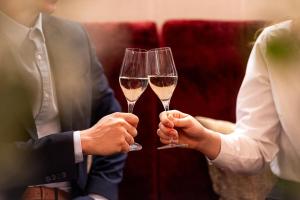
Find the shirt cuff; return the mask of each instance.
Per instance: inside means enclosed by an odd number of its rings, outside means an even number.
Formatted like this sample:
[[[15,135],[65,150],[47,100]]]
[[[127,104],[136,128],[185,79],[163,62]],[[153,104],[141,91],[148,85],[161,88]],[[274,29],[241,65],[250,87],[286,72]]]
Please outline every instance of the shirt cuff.
[[[217,166],[222,168],[227,166],[231,161],[233,157],[232,156],[229,152],[230,152],[231,148],[230,144],[229,135],[220,134],[221,140],[221,148],[219,153],[216,158],[212,160],[207,158],[210,164],[213,164]]]
[[[96,194],[89,194],[88,196],[95,200],[108,200],[108,199],[100,195]]]
[[[81,144],[80,131],[75,131],[73,134],[74,146],[75,162],[75,163],[79,163],[83,161],[84,160],[83,157],[82,147]]]

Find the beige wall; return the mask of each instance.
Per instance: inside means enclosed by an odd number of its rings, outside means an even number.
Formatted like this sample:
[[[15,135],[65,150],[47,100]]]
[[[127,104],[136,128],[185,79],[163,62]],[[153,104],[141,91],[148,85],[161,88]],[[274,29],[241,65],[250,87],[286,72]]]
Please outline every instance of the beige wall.
[[[221,19],[225,20],[230,19],[236,20],[247,19],[278,19],[287,18],[290,16],[295,16],[299,11],[299,0],[60,0],[57,10],[55,14],[67,18],[79,21],[129,21],[152,20],[156,21],[160,24],[167,19],[181,18],[214,19]]]
[[[242,10],[244,11],[242,16],[247,19],[247,18],[254,19],[266,19],[277,20],[288,19],[296,17],[299,17],[300,11],[300,1],[298,0],[241,0],[242,2]]]

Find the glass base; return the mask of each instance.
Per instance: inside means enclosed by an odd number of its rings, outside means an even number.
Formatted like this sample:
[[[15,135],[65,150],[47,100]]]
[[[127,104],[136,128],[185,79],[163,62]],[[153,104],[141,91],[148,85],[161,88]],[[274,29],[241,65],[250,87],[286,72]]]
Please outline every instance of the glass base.
[[[130,150],[128,151],[138,151],[142,149],[142,146],[140,144],[136,143],[135,143],[131,145],[130,146]]]
[[[173,148],[187,148],[188,146],[188,144],[167,144],[169,145],[165,145],[157,148],[159,150]]]

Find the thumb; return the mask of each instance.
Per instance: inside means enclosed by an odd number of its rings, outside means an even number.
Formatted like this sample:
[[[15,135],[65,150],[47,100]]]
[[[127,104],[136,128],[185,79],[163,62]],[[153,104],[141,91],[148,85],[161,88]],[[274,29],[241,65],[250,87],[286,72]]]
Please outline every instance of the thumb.
[[[180,118],[174,118],[172,119],[175,127],[184,128],[188,127],[191,123],[191,121],[189,117],[187,115],[186,117]]]

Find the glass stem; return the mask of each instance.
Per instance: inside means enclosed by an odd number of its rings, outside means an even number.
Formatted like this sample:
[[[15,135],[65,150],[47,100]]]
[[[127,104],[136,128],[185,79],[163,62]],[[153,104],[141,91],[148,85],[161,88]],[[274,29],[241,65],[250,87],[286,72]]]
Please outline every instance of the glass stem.
[[[128,113],[133,113],[133,109],[134,109],[135,102],[131,102],[130,101],[126,102],[128,103]]]
[[[164,108],[166,112],[169,111],[169,106],[170,100],[163,100],[162,103]]]
[[[169,106],[170,102],[170,101],[171,100],[166,100],[162,101],[162,103],[168,117]],[[173,143],[173,137],[171,137],[169,141],[169,144],[172,145]]]

